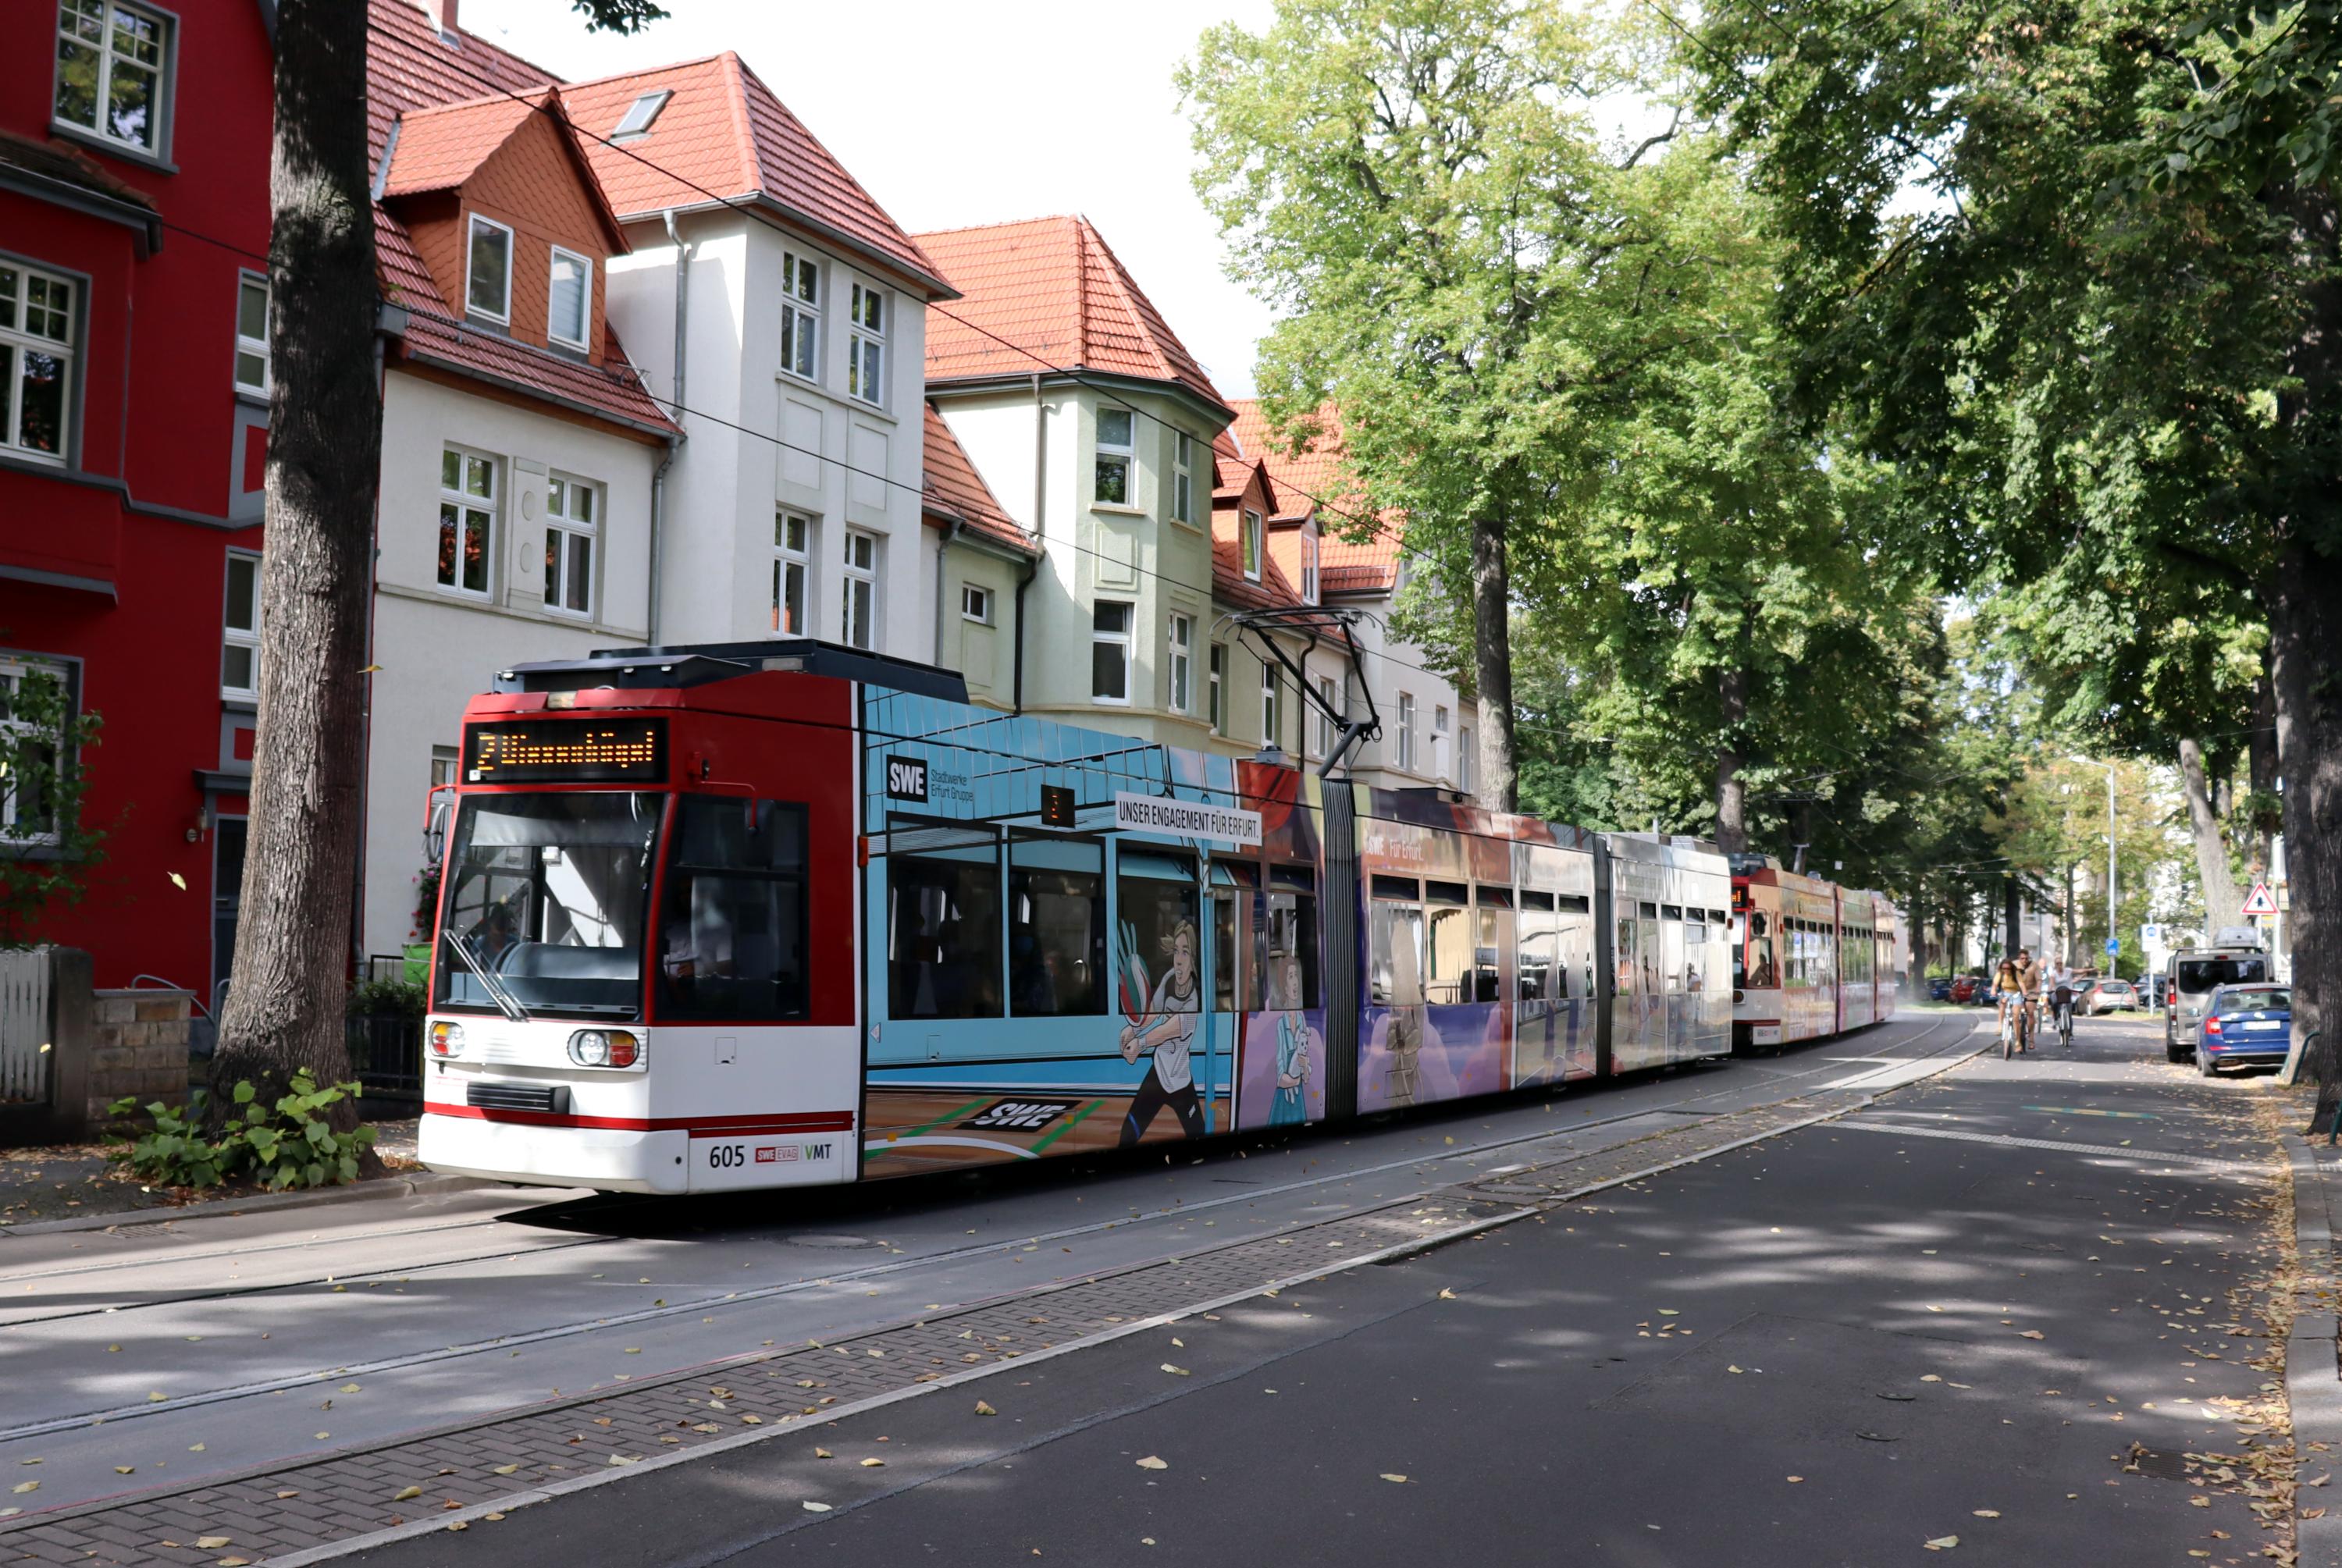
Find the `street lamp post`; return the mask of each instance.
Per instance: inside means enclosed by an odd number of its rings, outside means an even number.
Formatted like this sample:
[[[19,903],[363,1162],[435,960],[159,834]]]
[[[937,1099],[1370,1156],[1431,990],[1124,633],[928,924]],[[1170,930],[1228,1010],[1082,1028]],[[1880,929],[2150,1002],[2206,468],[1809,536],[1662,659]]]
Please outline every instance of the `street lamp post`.
[[[2107,896],[2109,942],[2116,941],[2117,804],[2117,771],[2114,765],[2071,754],[2069,760],[2085,765],[2104,768],[2107,775]]]

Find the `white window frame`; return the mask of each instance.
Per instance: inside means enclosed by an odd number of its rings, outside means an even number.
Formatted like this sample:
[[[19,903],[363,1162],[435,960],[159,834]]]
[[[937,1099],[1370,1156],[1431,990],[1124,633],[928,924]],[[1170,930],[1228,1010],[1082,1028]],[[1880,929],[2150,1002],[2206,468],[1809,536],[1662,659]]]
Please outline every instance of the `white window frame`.
[[[263,558],[258,553],[231,549],[227,553],[223,575],[223,647],[221,669],[221,689],[223,696],[257,700],[260,668],[262,580]],[[253,568],[249,628],[238,628],[233,624],[235,564],[248,561]],[[231,684],[226,675],[226,649],[242,648],[250,650],[252,679],[246,686]]]
[[[1099,409],[1097,414],[1093,477],[1093,506],[1136,508],[1137,465],[1136,456],[1137,415],[1126,409]],[[1119,464],[1123,474],[1123,496],[1119,501],[1104,497],[1099,478],[1109,463]],[[1109,441],[1105,433],[1106,419],[1112,414],[1128,420],[1129,436],[1120,444]]]
[[[962,602],[961,612],[963,620],[978,624],[988,625],[992,624],[992,590],[985,585],[963,582]]]
[[[1304,604],[1316,605],[1319,599],[1319,542],[1316,535],[1305,529],[1300,537],[1300,554],[1301,572],[1300,596]]]
[[[512,285],[516,236],[512,227],[476,213],[468,213],[467,218],[464,275],[465,283],[465,307],[466,315],[509,326],[512,303]],[[503,308],[499,311],[491,311],[475,303],[472,296],[474,272],[472,263],[474,247],[482,228],[492,229],[501,234],[505,240],[503,291]]]
[[[1416,772],[1416,744],[1415,699],[1411,694],[1403,692],[1398,694],[1397,756],[1396,764],[1403,772]]]
[[[1263,576],[1265,546],[1263,514],[1246,508],[1241,513],[1240,551],[1245,579],[1258,582]]]
[[[784,508],[776,511],[773,546],[773,597],[769,634],[775,637],[812,635],[812,598],[814,522],[810,515]],[[794,608],[799,624],[792,628],[782,624],[783,608],[793,579],[795,587]],[[797,542],[793,546],[789,542],[791,524],[796,525]]]
[[[1459,792],[1468,795],[1474,793],[1476,758],[1472,726],[1459,726],[1457,741],[1456,786]]]
[[[172,15],[128,0],[100,0],[102,38],[94,47],[87,38],[65,33],[63,5],[51,36],[50,62],[53,73],[51,101],[52,123],[93,136],[137,156],[161,162],[167,159],[175,100],[176,21]],[[155,84],[151,141],[142,142],[116,135],[109,128],[107,108],[111,96],[111,82],[116,61],[126,57],[115,45],[114,13],[118,9],[154,24],[157,33],[157,59],[151,65],[131,59],[131,69],[154,72]],[[69,37],[81,47],[95,49],[100,62],[93,95],[94,123],[67,119],[60,111],[55,96],[63,79],[59,48]]]
[[[449,444],[442,447],[442,471],[436,497],[441,511],[455,507],[455,549],[453,582],[440,580],[435,563],[434,580],[438,590],[483,603],[494,600],[497,578],[496,564],[501,535],[501,502],[504,488],[501,460],[491,454]],[[486,582],[476,590],[463,585],[464,542],[466,511],[479,511],[485,515],[485,537],[482,554]],[[461,487],[469,472],[469,464],[475,462],[484,464],[489,476],[489,493],[485,498]],[[445,480],[445,463],[450,454],[458,459],[457,486],[451,489]],[[448,522],[443,515],[439,524],[444,529]]]
[[[36,673],[51,676],[65,685],[72,707],[67,715],[68,722],[78,714],[78,699],[72,688],[72,673],[67,667],[36,657],[8,655],[0,657],[0,690],[12,694],[25,677]],[[54,825],[46,832],[27,834],[8,830],[0,840],[17,849],[54,844],[60,841],[61,831]],[[0,775],[0,827],[13,823],[16,808],[15,783]],[[35,728],[29,722],[0,715],[0,731],[15,734],[31,734]],[[61,769],[65,759],[65,734],[57,733],[55,748]]]
[[[842,614],[840,640],[850,646],[875,652],[879,647],[880,576],[883,562],[883,539],[875,532],[849,527],[843,530]],[[866,561],[856,561],[856,545],[868,545]],[[858,589],[861,614],[856,613]],[[856,640],[859,630],[867,640]]]
[[[550,342],[583,352],[588,350],[591,341],[592,301],[595,275],[593,260],[589,256],[553,245],[549,249],[547,281],[547,337]],[[555,329],[553,315],[555,279],[560,264],[565,259],[577,264],[583,272],[579,310],[579,335],[574,338],[566,336]]]
[[[885,292],[856,280],[851,285],[848,345],[847,388],[849,396],[876,408],[885,406],[886,363],[886,321],[890,300]]]
[[[267,335],[267,320],[270,303],[269,284],[265,275],[244,270],[238,274],[235,330],[235,355],[232,361],[232,384],[236,391],[265,399],[269,395],[274,378]],[[261,335],[255,338],[244,332],[243,307],[248,291],[258,290],[262,309]],[[256,384],[245,379],[242,360],[248,355],[258,358],[261,375]]]
[[[1444,704],[1435,704],[1432,730],[1430,770],[1435,778],[1445,780],[1447,775],[1444,754],[1450,720],[1448,707]]]
[[[1265,747],[1281,747],[1281,688],[1279,666],[1269,659],[1262,659],[1261,664],[1262,725],[1263,744]]]
[[[1099,705],[1131,706],[1134,669],[1133,629],[1136,624],[1136,604],[1130,600],[1099,599],[1094,601],[1091,641],[1093,653],[1091,701]],[[1119,697],[1098,693],[1096,671],[1096,653],[1101,646],[1117,650],[1122,670],[1122,694]],[[1097,626],[1097,612],[1110,605],[1118,606],[1122,612],[1122,629],[1118,632],[1107,632]]]
[[[1172,514],[1175,521],[1191,525],[1196,524],[1194,510],[1194,438],[1184,431],[1175,432],[1174,474]]]
[[[545,545],[557,589],[569,582],[571,554],[581,540],[587,554],[585,606],[575,608],[549,594],[544,602],[545,608],[554,614],[591,620],[598,611],[597,573],[601,564],[600,524],[606,509],[606,492],[595,482],[555,472],[547,475],[545,513]],[[586,509],[592,514],[584,520],[575,518],[576,496],[589,497]]]
[[[1227,644],[1219,641],[1210,644],[1208,654],[1208,721],[1212,734],[1226,734],[1227,728],[1226,668]]]
[[[1169,616],[1166,631],[1169,708],[1173,713],[1186,714],[1192,714],[1194,695],[1192,673],[1195,617],[1183,613],[1174,613]]]
[[[782,267],[781,368],[785,375],[818,385],[821,379],[822,267],[818,262],[790,251],[784,251]],[[800,369],[795,362],[797,358],[806,361],[810,368]]]
[[[1330,754],[1334,747],[1336,735],[1335,722],[1331,715],[1337,704],[1336,681],[1332,675],[1319,674],[1314,684],[1321,704],[1313,713],[1313,732],[1316,742],[1311,755],[1320,760]]]
[[[662,89],[640,95],[632,103],[611,135],[613,142],[646,136],[673,95],[672,90]]]
[[[0,450],[41,462],[66,464],[73,453],[77,386],[75,379],[84,281],[0,256],[0,272],[15,275],[7,288],[5,323],[0,323],[0,356],[5,356],[5,384],[0,390]],[[27,351],[57,358],[63,365],[56,452],[49,452],[20,444],[24,384],[23,356]],[[59,297],[55,291],[64,290],[62,306],[45,301],[37,307],[45,316],[63,315],[65,336],[61,340],[28,330],[35,281],[41,283],[49,300]]]

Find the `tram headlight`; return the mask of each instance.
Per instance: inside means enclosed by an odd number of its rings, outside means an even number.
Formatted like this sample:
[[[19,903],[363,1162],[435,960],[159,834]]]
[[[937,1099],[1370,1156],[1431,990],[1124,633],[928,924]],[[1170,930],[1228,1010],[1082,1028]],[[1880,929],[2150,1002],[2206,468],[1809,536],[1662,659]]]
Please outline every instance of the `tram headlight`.
[[[631,1067],[639,1059],[640,1044],[634,1034],[616,1030],[580,1030],[572,1034],[567,1044],[568,1054],[575,1063],[586,1066]]]
[[[465,1034],[461,1024],[439,1020],[430,1026],[428,1036],[431,1054],[440,1057],[460,1056],[464,1046]]]

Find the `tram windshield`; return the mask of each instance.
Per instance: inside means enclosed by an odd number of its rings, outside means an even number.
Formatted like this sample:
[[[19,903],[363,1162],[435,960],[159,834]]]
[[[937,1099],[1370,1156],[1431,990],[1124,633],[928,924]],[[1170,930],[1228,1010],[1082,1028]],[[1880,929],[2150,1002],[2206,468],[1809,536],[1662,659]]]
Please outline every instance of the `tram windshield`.
[[[469,795],[464,799],[446,858],[435,1005],[494,1010],[494,988],[470,967],[486,971],[525,1010],[639,1017],[649,874],[665,796],[645,792],[595,791]],[[444,948],[459,944],[471,966]]]

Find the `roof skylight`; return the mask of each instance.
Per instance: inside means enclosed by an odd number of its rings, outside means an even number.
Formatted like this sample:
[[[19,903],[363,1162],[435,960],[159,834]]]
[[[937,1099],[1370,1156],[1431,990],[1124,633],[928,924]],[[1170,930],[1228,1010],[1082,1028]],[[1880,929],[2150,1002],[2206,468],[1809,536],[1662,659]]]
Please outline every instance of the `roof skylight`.
[[[658,90],[642,95],[636,99],[613,133],[616,137],[644,135],[647,132],[672,95],[670,90]]]

